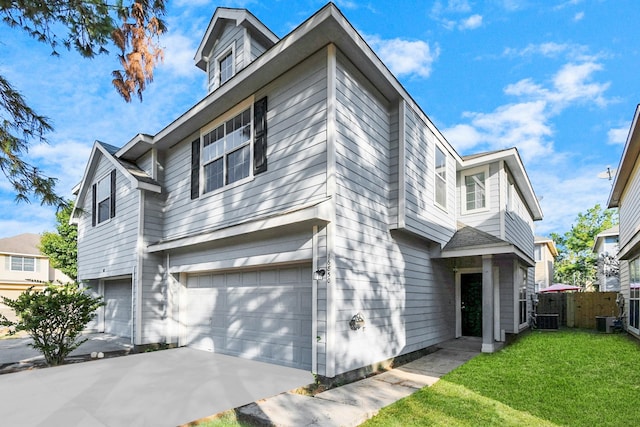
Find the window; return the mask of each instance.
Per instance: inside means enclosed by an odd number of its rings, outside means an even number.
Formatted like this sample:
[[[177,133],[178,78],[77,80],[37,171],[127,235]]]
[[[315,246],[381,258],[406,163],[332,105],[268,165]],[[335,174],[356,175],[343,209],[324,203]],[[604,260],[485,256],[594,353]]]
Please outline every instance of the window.
[[[485,184],[488,174],[488,170],[483,170],[464,176],[465,205],[465,210],[469,211],[487,208],[486,193],[486,188]]]
[[[11,256],[10,259],[10,267],[11,271],[20,271],[35,272],[35,258],[31,257]]]
[[[628,326],[637,330],[640,329],[640,258],[636,258],[629,262],[630,286],[629,317],[629,324]]]
[[[534,252],[534,258],[536,262],[538,262],[542,260],[542,246],[540,245],[535,245]]]
[[[212,192],[230,184],[242,182],[251,177],[267,171],[267,96],[257,101],[251,106],[248,99],[202,131],[200,138],[192,140],[191,175],[191,199],[197,199],[202,194]]]
[[[202,137],[202,154],[201,158],[204,177],[204,192],[211,192],[226,185],[231,184],[249,176],[250,172],[251,142],[251,107],[239,114],[217,126]]]
[[[523,324],[527,322],[527,289],[528,275],[527,270],[522,268],[521,270],[522,280],[519,290],[519,324]]]
[[[115,217],[115,208],[116,204],[115,197],[116,175],[116,171],[112,170],[110,174],[100,179],[97,183],[93,185],[92,214],[92,225],[94,226]]]
[[[506,197],[507,198],[506,209],[509,212],[513,212],[515,209],[515,202],[514,204],[515,196],[515,188],[513,183],[510,177],[509,177],[507,182],[507,186]]]
[[[446,209],[447,204],[446,202],[447,194],[446,167],[447,159],[445,153],[438,147],[436,147],[435,160],[435,202],[440,206]]]
[[[219,78],[219,84],[221,85],[231,78],[234,74],[233,65],[233,51],[231,50],[226,53],[218,60]]]

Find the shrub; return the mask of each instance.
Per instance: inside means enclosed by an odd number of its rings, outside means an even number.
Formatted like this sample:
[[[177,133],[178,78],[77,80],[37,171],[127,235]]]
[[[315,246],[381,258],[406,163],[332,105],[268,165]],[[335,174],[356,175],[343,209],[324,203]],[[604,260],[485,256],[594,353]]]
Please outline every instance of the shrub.
[[[3,303],[15,311],[18,320],[13,322],[0,314],[0,325],[15,328],[15,332],[25,330],[33,340],[30,345],[43,354],[47,364],[54,366],[64,364],[65,357],[88,339],[78,339],[81,333],[92,318],[98,308],[104,304],[101,296],[95,297],[91,296],[74,283],[59,285],[48,283],[44,290],[40,291],[29,288],[14,300],[2,296]]]

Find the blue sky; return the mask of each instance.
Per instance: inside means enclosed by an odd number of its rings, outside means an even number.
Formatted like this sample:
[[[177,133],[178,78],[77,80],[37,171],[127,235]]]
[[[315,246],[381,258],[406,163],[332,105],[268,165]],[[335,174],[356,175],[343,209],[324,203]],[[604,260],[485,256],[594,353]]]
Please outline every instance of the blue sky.
[[[636,22],[640,14],[640,1],[634,0],[515,0],[367,1],[350,0],[334,2],[396,76],[458,152],[462,155],[517,146],[544,212],[544,220],[536,223],[536,235],[567,232],[577,215],[597,204],[606,204],[612,182],[598,177],[599,173],[618,165],[636,105],[640,102],[640,30]],[[195,67],[193,57],[216,6],[245,7],[281,38],[323,6],[324,1],[234,1],[180,0],[168,3],[166,19],[170,31],[162,39],[166,57],[144,95],[144,102],[125,103],[112,89],[110,72],[117,67],[114,54],[86,60],[74,52],[61,52],[61,57],[50,57],[50,49],[0,22],[0,72],[24,95],[33,109],[51,119],[56,130],[48,135],[49,145],[33,145],[27,158],[58,179],[57,191],[70,198],[72,187],[80,181],[93,143],[97,139],[120,147],[138,133],[155,134],[206,95],[205,73]],[[26,232],[40,233],[55,228],[55,210],[38,204],[17,204],[4,176],[0,176],[0,238]]]

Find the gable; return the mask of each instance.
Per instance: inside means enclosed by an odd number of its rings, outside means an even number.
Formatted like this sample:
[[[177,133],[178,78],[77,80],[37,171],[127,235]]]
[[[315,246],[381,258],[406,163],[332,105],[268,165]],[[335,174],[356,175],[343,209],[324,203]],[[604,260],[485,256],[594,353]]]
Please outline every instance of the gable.
[[[71,221],[78,216],[78,206],[82,206],[96,180],[101,178],[97,176],[97,170],[102,160],[110,163],[114,169],[124,176],[127,180],[131,182],[133,188],[143,189],[159,193],[161,189],[160,185],[147,174],[133,163],[126,161],[117,159],[114,155],[118,148],[96,141],[93,147],[79,187],[78,189],[73,211],[71,215]]]
[[[254,40],[266,49],[278,42],[279,38],[246,9],[237,9],[218,7],[213,16],[195,55],[196,66],[204,71],[207,71],[207,64],[211,59],[219,42],[225,35],[239,27],[242,29],[247,29],[247,36]]]

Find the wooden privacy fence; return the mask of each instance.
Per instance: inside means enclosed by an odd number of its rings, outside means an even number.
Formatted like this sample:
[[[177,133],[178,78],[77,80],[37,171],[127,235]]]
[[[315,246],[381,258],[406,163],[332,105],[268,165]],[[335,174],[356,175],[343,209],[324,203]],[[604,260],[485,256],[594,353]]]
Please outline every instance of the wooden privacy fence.
[[[537,308],[537,314],[558,314],[558,323],[562,326],[581,328],[596,329],[596,316],[616,317],[618,314],[618,308],[616,304],[617,292],[580,292],[578,293],[550,293],[538,295],[539,300]]]

